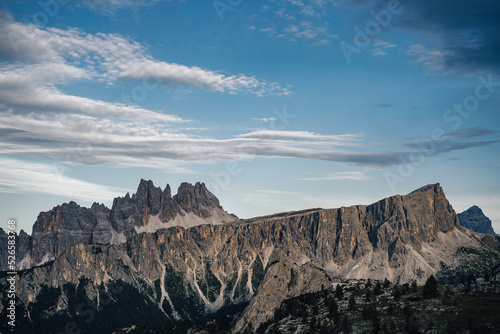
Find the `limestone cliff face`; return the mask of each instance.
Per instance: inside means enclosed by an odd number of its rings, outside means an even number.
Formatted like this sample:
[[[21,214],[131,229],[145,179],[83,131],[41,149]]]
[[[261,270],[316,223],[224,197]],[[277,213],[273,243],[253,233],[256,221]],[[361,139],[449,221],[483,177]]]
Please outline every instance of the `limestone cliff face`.
[[[29,267],[29,261],[31,242],[30,236],[22,229],[18,234],[15,235],[15,248],[16,264],[18,269],[24,269]],[[9,262],[8,253],[8,233],[1,228],[0,229],[0,254],[3,256],[0,259],[0,269],[7,271],[8,269],[8,260]],[[23,262],[21,262],[22,259],[27,259]]]
[[[204,184],[198,183],[194,185],[185,182],[179,187],[178,194],[172,197],[169,184],[163,191],[160,187],[155,187],[152,181],[141,180],[136,193],[131,196],[128,194],[123,197],[115,198],[111,209],[99,203],[94,203],[90,209],[79,206],[76,202],[65,203],[56,207],[49,211],[40,213],[34,225],[31,237],[23,231],[19,234],[18,268],[22,269],[41,264],[58,257],[70,246],[78,244],[116,244],[123,243],[135,234],[146,231],[153,232],[158,229],[178,225],[192,226],[205,223],[218,224],[235,220],[235,218],[224,211],[216,197],[208,191]],[[0,254],[3,258],[0,262],[0,271],[6,271],[6,249],[0,248]],[[6,234],[0,231],[0,238],[6,238]]]
[[[34,263],[42,263],[59,256],[70,246],[75,244],[84,243],[89,244],[92,240],[92,233],[96,225],[96,219],[91,209],[81,207],[73,201],[56,207],[50,211],[40,213],[33,227],[33,231],[31,239],[31,258]]]
[[[397,195],[367,206],[343,207],[339,209],[317,209],[285,213],[216,225],[199,225],[186,229],[180,226],[157,230],[153,233],[132,234],[125,243],[114,245],[77,245],[68,247],[54,262],[22,273],[18,285],[18,296],[28,309],[43,297],[44,286],[59,290],[62,299],[66,292],[62,287],[66,284],[78,285],[82,278],[89,279],[85,290],[89,298],[97,298],[99,288],[120,281],[133,287],[158,308],[165,317],[194,319],[223,306],[247,301],[251,301],[234,328],[235,333],[257,326],[271,317],[275,309],[284,299],[304,293],[318,291],[330,285],[334,278],[368,278],[407,282],[415,280],[422,284],[429,275],[438,273],[443,263],[450,267],[459,265],[461,259],[456,256],[458,247],[487,248],[474,233],[460,227],[456,214],[446,198],[440,185],[427,186],[404,196]],[[203,217],[203,210],[219,203],[204,194],[202,185],[183,191],[172,198],[164,191],[160,193],[149,186],[145,187],[154,193],[143,197],[142,208],[152,215],[161,215],[163,206],[154,206],[158,201],[182,208],[182,212],[187,216],[190,209]],[[126,195],[115,207],[130,208],[138,199]],[[66,312],[63,306],[55,315]],[[89,219],[97,227],[99,221]]]

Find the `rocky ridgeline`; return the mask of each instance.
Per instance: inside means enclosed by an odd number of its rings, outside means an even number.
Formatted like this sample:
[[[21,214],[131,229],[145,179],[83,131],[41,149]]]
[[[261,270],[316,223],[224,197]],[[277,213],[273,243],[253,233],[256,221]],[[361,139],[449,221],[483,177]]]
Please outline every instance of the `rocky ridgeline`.
[[[483,211],[478,207],[474,205],[462,213],[458,214],[459,221],[462,226],[471,230],[475,232],[487,234],[496,234],[492,226],[492,222],[488,217],[484,215]]]
[[[19,269],[29,268],[34,265],[39,265],[59,257],[68,247],[78,244],[118,244],[124,242],[143,229],[151,232],[159,228],[185,223],[192,226],[204,222],[215,224],[232,221],[236,219],[224,211],[216,197],[208,191],[204,184],[200,183],[193,185],[186,183],[181,184],[176,195],[172,196],[169,184],[163,191],[160,187],[155,187],[152,181],[141,180],[136,193],[122,197],[115,198],[111,209],[99,203],[94,203],[91,208],[81,207],[76,202],[65,203],[56,207],[49,211],[40,213],[33,227],[33,232],[31,236],[21,231],[17,239],[17,257]],[[0,248],[1,255],[0,262],[0,270],[6,271],[6,249]],[[0,241],[7,238],[6,233],[0,229]],[[148,227],[152,220],[156,223]],[[8,242],[2,242],[2,248]]]
[[[120,309],[122,294],[112,294],[117,285],[130,296],[136,295],[134,313],[127,314],[131,296],[127,301],[127,307],[123,308],[121,327],[131,325],[157,314],[157,318],[186,319],[198,319],[224,306],[249,303],[234,326],[233,333],[256,328],[263,322],[271,318],[283,300],[311,292],[320,291],[337,279],[388,279],[393,282],[405,283],[415,280],[421,284],[432,274],[437,275],[444,267],[452,271],[465,260],[475,261],[474,266],[481,270],[478,254],[485,254],[488,261],[499,261],[498,242],[494,237],[488,245],[481,242],[481,236],[460,226],[457,215],[447,200],[439,184],[425,186],[405,196],[396,195],[367,206],[362,205],[332,209],[318,209],[286,213],[217,225],[207,224],[186,228],[179,226],[129,236],[126,242],[114,245],[98,245],[82,243],[69,247],[52,262],[20,273],[16,292],[24,308],[31,316],[27,323],[41,324],[56,319],[80,319],[71,303],[74,298],[71,292],[80,289],[79,301],[84,296],[93,303],[98,303],[102,290],[111,291],[114,308]],[[122,211],[112,208],[111,213],[114,222],[127,222],[128,217],[137,214],[129,223],[144,224],[144,213],[165,218],[169,211],[164,209],[170,197],[168,191],[159,192],[153,189],[155,193],[147,196],[126,196],[115,201]],[[205,208],[218,204],[215,198],[208,196],[202,184],[180,192],[175,201],[184,212],[189,209],[202,216]],[[94,331],[99,322],[87,323],[80,321],[81,328]],[[49,310],[43,309],[47,303],[58,306]],[[45,315],[42,319],[32,318],[38,312]],[[125,230],[113,227],[116,232],[125,234]],[[89,242],[95,238],[90,232],[87,236]],[[54,325],[54,331],[65,330]]]

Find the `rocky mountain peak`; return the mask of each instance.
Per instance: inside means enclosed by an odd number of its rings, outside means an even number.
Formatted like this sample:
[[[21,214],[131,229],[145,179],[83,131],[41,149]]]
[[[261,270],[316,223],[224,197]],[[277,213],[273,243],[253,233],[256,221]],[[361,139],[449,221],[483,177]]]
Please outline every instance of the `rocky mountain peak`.
[[[171,188],[169,184],[167,184],[163,192],[163,198],[167,200],[171,198]]]
[[[474,205],[458,215],[459,221],[462,226],[471,230],[475,232],[489,234],[495,234],[491,221],[483,212],[478,206]]]
[[[204,183],[197,182],[194,186],[192,184],[184,182],[179,186],[177,194],[174,197],[176,200],[185,210],[190,211],[194,206],[201,207],[199,206],[221,208],[218,200],[206,187]]]
[[[440,183],[437,183],[433,184],[429,184],[415,190],[410,193],[410,194],[432,192],[442,194],[444,195],[444,193],[441,186],[440,187]]]
[[[23,265],[27,267],[44,263],[61,255],[69,246],[82,243],[115,244],[125,243],[132,235],[146,231],[153,232],[159,229],[179,225],[187,227],[202,224],[219,224],[237,219],[224,211],[216,197],[206,188],[205,184],[199,182],[194,185],[187,183],[182,183],[179,188],[178,194],[172,197],[170,186],[167,184],[164,190],[155,186],[152,180],[141,179],[136,192],[132,196],[128,193],[123,197],[114,198],[111,210],[101,203],[93,203],[90,209],[82,207],[73,201],[59,205],[48,211],[40,213],[33,227],[33,233],[31,237],[25,233],[21,236],[24,251],[20,255],[20,259],[24,258]],[[5,262],[0,262],[0,270],[4,270],[6,266]]]

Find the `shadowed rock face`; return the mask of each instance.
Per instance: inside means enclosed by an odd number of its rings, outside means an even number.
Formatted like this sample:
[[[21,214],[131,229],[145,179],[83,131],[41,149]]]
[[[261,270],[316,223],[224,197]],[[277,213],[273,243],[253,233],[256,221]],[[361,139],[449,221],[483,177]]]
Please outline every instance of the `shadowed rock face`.
[[[474,205],[462,213],[458,214],[459,221],[462,226],[471,230],[475,232],[489,234],[496,234],[492,226],[491,220],[487,217],[484,214],[480,208]]]
[[[136,193],[122,197],[115,198],[111,209],[99,203],[94,203],[90,209],[79,206],[76,202],[65,203],[56,207],[49,211],[40,213],[33,227],[33,232],[31,237],[23,231],[19,235],[17,256],[19,269],[41,264],[58,257],[70,246],[78,244],[116,244],[123,243],[138,232],[137,228],[148,226],[152,216],[157,216],[158,224],[157,228],[161,228],[161,223],[166,223],[180,216],[191,214],[200,218],[191,225],[203,223],[203,219],[210,218],[214,213],[218,214],[217,218],[211,219],[209,223],[222,223],[222,219],[229,222],[236,219],[224,211],[216,197],[208,191],[204,184],[198,183],[194,185],[184,183],[179,187],[178,194],[172,198],[169,184],[163,191],[160,187],[155,187],[152,181],[141,180]],[[0,248],[2,259],[0,263],[0,270],[6,270],[7,249]],[[6,239],[6,233],[0,230],[0,239]],[[156,227],[147,229],[152,232]]]
[[[457,248],[464,246],[478,248],[486,247],[469,231],[460,226],[456,214],[438,184],[424,187],[404,196],[396,195],[367,206],[354,206],[335,209],[317,209],[279,214],[217,225],[199,225],[188,229],[178,226],[149,233],[132,234],[125,243],[114,245],[78,245],[70,247],[53,262],[22,273],[18,285],[18,296],[24,304],[36,303],[43,286],[60,289],[65,283],[77,285],[82,277],[90,280],[85,290],[90,299],[98,295],[97,288],[119,280],[132,286],[160,309],[166,317],[193,319],[223,306],[246,301],[251,302],[234,327],[234,333],[250,327],[254,329],[272,316],[277,306],[285,299],[305,293],[318,291],[330,285],[333,278],[371,278],[405,282],[413,280],[423,283],[430,274],[437,274],[443,262],[449,267],[458,266]],[[141,196],[142,209],[132,212],[161,214],[165,204],[154,206],[158,201],[192,210],[202,217],[205,209],[219,204],[215,198],[208,195],[202,185],[181,190],[169,201],[170,196],[147,184]],[[124,202],[113,207],[132,208],[138,200],[137,195],[117,200]]]

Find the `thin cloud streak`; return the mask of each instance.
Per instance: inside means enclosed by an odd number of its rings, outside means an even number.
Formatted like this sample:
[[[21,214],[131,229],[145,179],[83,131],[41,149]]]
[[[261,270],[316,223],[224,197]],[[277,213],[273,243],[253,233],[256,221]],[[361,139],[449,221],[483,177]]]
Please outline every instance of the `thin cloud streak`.
[[[39,163],[18,159],[14,159],[2,157],[2,168],[0,171],[0,192],[7,193],[20,193],[31,194],[35,193],[61,196],[88,201],[106,201],[124,193],[125,189],[114,188],[88,182],[73,178],[64,174],[66,171],[64,167],[55,163],[51,164]]]
[[[254,157],[275,158],[296,158],[328,161],[367,168],[383,168],[400,163],[411,155],[411,150],[418,149],[426,142],[416,142],[403,144],[409,151],[361,152],[360,134],[325,135],[303,131],[289,131],[259,130],[224,139],[196,136],[165,124],[161,124],[97,118],[92,116],[72,114],[45,114],[41,117],[33,114],[17,115],[10,113],[0,113],[0,154],[25,155],[44,157],[71,164],[101,165],[123,167],[139,166],[186,172],[184,165],[192,162],[201,163],[250,159]],[[454,141],[450,140],[436,148],[432,155],[470,148],[496,144],[499,140],[472,142]],[[343,149],[338,147],[355,147],[357,151]]]
[[[332,173],[324,176],[307,178],[300,178],[296,180],[307,181],[331,181],[348,180],[352,181],[367,180],[368,178],[365,173],[366,172],[358,171],[350,171],[346,172],[342,172]]]

